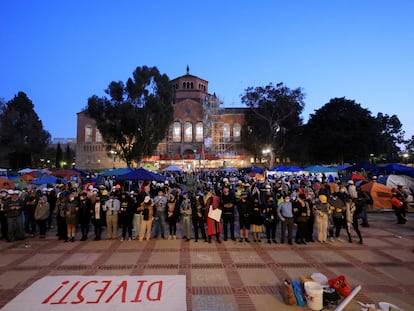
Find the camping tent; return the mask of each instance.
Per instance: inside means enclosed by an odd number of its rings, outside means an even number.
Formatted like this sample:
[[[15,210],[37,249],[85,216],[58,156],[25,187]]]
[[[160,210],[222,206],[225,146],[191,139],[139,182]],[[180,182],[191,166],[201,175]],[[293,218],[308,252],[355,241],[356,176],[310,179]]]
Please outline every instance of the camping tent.
[[[98,175],[103,176],[117,176],[126,174],[133,171],[133,169],[131,168],[116,168],[118,169],[113,169],[99,173],[101,174]]]
[[[7,189],[7,190],[11,189],[15,189],[15,184],[13,182],[6,178],[0,178],[0,189]]]
[[[181,172],[185,171],[181,168],[173,164],[170,165],[160,171],[167,172]]]
[[[154,181],[152,180],[159,181],[163,181],[165,180],[165,176],[154,173],[150,171],[146,170],[141,167],[135,170],[123,175],[118,176],[119,181],[120,180],[129,180],[144,181],[148,180],[149,181]]]
[[[65,183],[69,181],[66,179],[59,178],[55,176],[49,176],[39,179],[37,179],[31,182],[30,184],[36,185],[49,184]]]
[[[372,181],[361,185],[361,189],[370,193],[373,200],[373,204],[372,207],[375,208],[390,209],[392,208],[391,199],[392,195],[391,190],[392,189],[382,184],[377,182]]]
[[[398,164],[392,163],[394,164],[389,164],[381,168],[381,171],[384,171],[386,175],[387,174],[396,174],[398,175],[403,174],[412,177],[414,177],[414,168],[409,167],[404,165]]]
[[[76,177],[80,179],[81,175],[81,173],[77,171],[69,169],[61,169],[63,170],[58,170],[54,172],[53,172],[49,175],[59,177],[67,179],[71,179],[74,177]]]
[[[385,185],[390,188],[397,188],[398,185],[402,185],[404,189],[409,190],[411,195],[413,195],[414,193],[414,178],[411,177],[406,175],[398,175],[390,174],[392,175],[383,176],[379,178],[378,178],[377,182]]]

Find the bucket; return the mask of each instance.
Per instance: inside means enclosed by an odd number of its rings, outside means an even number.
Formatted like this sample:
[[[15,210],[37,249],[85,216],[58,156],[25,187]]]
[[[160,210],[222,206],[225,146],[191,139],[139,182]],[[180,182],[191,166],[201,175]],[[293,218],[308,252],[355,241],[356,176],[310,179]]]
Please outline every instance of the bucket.
[[[319,310],[323,309],[323,288],[319,283],[312,281],[308,281],[304,283],[305,295],[307,302],[308,307],[313,310]]]

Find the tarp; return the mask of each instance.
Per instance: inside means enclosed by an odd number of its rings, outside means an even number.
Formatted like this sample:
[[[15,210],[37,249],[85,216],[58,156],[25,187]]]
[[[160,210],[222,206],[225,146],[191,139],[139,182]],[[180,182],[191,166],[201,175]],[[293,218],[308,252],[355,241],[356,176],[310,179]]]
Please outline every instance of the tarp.
[[[102,172],[98,175],[103,176],[117,176],[126,174],[133,171],[133,169],[131,168],[116,168],[118,169],[113,169],[103,172]]]
[[[313,165],[315,166],[310,166],[302,169],[303,171],[311,173],[321,173],[334,172],[338,172],[338,169],[337,169],[333,167],[329,167],[318,165]]]
[[[32,181],[30,184],[36,185],[49,184],[65,183],[69,181],[68,180],[64,178],[62,178],[55,176],[48,176],[46,177]]]
[[[379,168],[379,167],[375,165],[368,162],[362,162],[355,165],[350,166],[345,169],[348,171],[361,171],[362,169],[366,171],[371,171],[378,170]]]
[[[80,173],[77,171],[69,169],[68,170],[62,169],[63,170],[58,170],[54,172],[53,172],[49,175],[59,177],[67,179],[71,179],[71,177],[81,177],[81,173]]]
[[[395,175],[403,174],[412,177],[414,177],[414,168],[409,167],[404,165],[393,163],[394,164],[389,164],[381,168],[382,172],[383,170],[385,174],[397,174]]]
[[[167,172],[181,172],[185,171],[181,168],[173,164],[170,165],[160,171]]]
[[[245,171],[247,173],[252,173],[250,172],[257,174],[262,174],[264,173],[264,169],[256,166],[251,166],[249,167],[245,167],[240,169],[240,171]]]
[[[146,170],[141,167],[135,170],[123,175],[118,176],[119,181],[120,180],[128,180],[153,181],[151,180],[159,181],[163,181],[167,178],[165,176],[154,173],[150,171]]]
[[[388,187],[382,184],[377,182],[372,181],[361,185],[361,189],[370,193],[372,197],[373,201],[373,205],[372,206],[373,208],[392,209],[391,198],[392,197],[391,188]]]

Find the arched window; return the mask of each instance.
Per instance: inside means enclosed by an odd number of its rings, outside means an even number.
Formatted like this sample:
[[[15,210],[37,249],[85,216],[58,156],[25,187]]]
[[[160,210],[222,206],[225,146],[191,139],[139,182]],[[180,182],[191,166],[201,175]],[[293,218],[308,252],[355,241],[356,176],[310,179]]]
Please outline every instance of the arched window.
[[[96,128],[96,134],[95,141],[98,142],[102,142],[103,140],[102,135],[99,130],[99,129]]]
[[[241,140],[241,125],[239,123],[235,123],[233,126],[233,140],[238,142],[239,141]]]
[[[229,142],[230,140],[230,127],[228,123],[224,123],[223,126],[223,141],[225,142]]]
[[[192,142],[193,131],[192,124],[191,122],[185,122],[184,127],[184,141],[187,142]]]
[[[173,142],[181,142],[181,126],[180,122],[176,121],[178,122],[174,122],[173,127]]]
[[[92,138],[93,138],[92,134],[92,130],[93,130],[91,125],[86,125],[85,128],[85,142],[92,142]]]
[[[203,141],[204,133],[203,128],[204,130],[203,122],[197,122],[195,132],[195,139],[197,142],[201,142]]]

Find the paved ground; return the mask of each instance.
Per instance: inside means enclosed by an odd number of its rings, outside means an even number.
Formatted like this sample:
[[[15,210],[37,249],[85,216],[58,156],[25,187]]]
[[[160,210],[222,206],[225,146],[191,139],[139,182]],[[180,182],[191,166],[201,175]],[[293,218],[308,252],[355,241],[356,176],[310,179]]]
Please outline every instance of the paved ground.
[[[187,310],[215,310],[225,311],[238,310],[309,310],[306,308],[284,306],[279,286],[285,277],[297,279],[302,275],[320,272],[330,278],[344,273],[352,286],[362,285],[362,289],[355,299],[368,303],[387,301],[409,310],[414,310],[414,214],[409,214],[409,222],[404,225],[396,225],[395,216],[391,213],[373,213],[369,215],[371,228],[362,228],[364,244],[338,242],[325,244],[311,243],[304,245],[288,245],[260,243],[242,243],[230,241],[221,243],[187,242],[183,240],[119,241],[96,241],[90,240],[83,242],[66,243],[58,241],[53,231],[49,232],[46,239],[33,238],[13,243],[0,242],[0,307],[2,307],[35,281],[47,275],[161,275],[182,274],[186,275],[187,294]],[[353,302],[345,310],[361,310],[358,305]]]

